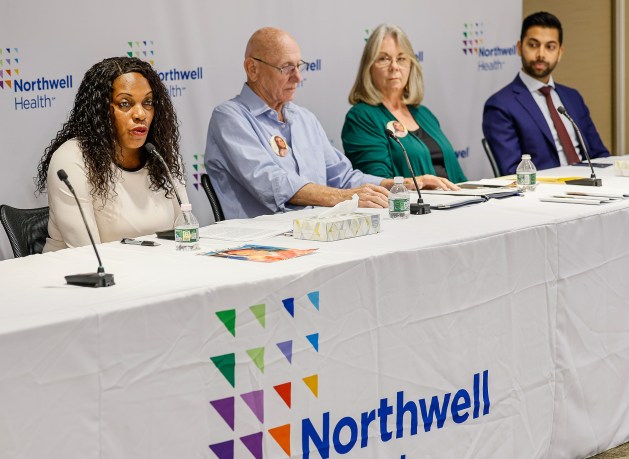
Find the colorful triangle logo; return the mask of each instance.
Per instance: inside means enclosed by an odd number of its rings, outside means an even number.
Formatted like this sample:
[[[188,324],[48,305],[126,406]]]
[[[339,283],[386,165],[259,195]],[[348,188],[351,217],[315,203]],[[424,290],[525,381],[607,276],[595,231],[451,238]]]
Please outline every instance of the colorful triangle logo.
[[[230,383],[232,387],[235,387],[235,354],[231,353],[213,357],[211,357],[211,360],[215,365],[228,382]]]
[[[289,363],[292,363],[292,344],[293,344],[292,340],[288,340],[290,341],[281,342],[276,344],[277,346],[285,356]]]
[[[291,456],[290,439],[290,423],[285,425],[276,427],[268,430],[269,433],[278,444],[288,456]]]
[[[307,295],[310,301],[317,310],[319,310],[319,291],[314,291],[307,294]]]
[[[264,357],[265,347],[260,347],[258,348],[254,348],[246,351],[252,360],[261,372],[264,373]]]
[[[279,385],[274,386],[274,388],[278,394],[289,408],[291,408],[291,389],[292,385],[291,382],[287,382]]]
[[[209,447],[216,455],[220,459],[234,459],[234,440],[229,440],[224,442],[211,445]]]
[[[318,333],[315,333],[310,335],[305,335],[309,342],[310,342],[317,352],[319,351],[319,335]]]
[[[235,398],[233,397],[226,398],[212,401],[209,402],[215,409],[218,413],[225,421],[233,431],[235,422],[235,402],[234,404]]]
[[[265,304],[257,304],[259,305],[254,305],[249,308],[262,327],[265,328],[265,311],[266,309]]]
[[[239,438],[245,446],[252,454],[255,459],[263,459],[262,444],[262,431],[257,433],[252,434],[245,436]]]
[[[215,313],[219,319],[224,325],[229,332],[235,337],[236,313],[235,309],[231,309],[229,310],[219,311]]]
[[[309,388],[316,398],[318,398],[318,375],[316,374],[304,378],[302,379],[305,384]]]
[[[264,409],[263,400],[264,390],[257,390],[247,393],[241,394],[241,397],[245,403],[251,410],[259,421],[264,424]]]
[[[295,316],[294,313],[295,313],[294,306],[294,298],[287,298],[282,300],[284,307],[294,319]]]

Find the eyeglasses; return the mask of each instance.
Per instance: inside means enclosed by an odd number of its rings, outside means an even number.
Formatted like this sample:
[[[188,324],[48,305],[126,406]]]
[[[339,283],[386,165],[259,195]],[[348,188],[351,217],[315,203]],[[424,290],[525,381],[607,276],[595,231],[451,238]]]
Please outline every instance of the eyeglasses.
[[[296,69],[301,72],[305,71],[309,64],[309,63],[302,60],[296,65],[292,64],[288,64],[282,67],[278,67],[263,60],[255,57],[251,58],[276,69],[283,75],[289,75],[294,73]]]
[[[386,55],[382,55],[375,60],[374,65],[381,68],[387,68],[391,66],[393,62],[393,57]],[[409,57],[403,55],[395,58],[395,63],[400,67],[405,68],[410,66],[411,62]]]

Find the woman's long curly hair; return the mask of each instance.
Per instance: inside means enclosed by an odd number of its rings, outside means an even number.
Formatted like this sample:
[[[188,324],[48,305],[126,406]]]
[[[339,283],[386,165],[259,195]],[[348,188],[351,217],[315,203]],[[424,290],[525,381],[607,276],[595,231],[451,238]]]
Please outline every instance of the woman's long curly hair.
[[[178,123],[174,108],[165,86],[151,65],[139,59],[131,57],[114,57],[105,59],[88,70],[79,87],[72,110],[67,121],[58,132],[45,151],[38,165],[38,174],[35,180],[38,192],[45,192],[47,188],[47,174],[52,155],[66,141],[76,138],[81,149],[92,191],[92,196],[100,198],[103,203],[114,196],[117,171],[114,165],[118,143],[118,138],[112,113],[113,89],[114,80],[120,76],[132,72],[142,74],[148,81],[153,93],[154,115],[146,141],[152,143],[161,154],[168,166],[173,177],[184,183],[183,161],[179,153],[179,134]],[[148,170],[151,184],[150,189],[154,191],[164,189],[168,198],[173,195],[167,173],[159,160],[148,154],[145,166]]]

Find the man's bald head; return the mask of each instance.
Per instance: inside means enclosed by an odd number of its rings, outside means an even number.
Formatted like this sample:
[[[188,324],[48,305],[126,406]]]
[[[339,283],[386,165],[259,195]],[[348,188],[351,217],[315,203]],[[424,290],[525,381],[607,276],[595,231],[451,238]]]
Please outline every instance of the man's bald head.
[[[266,60],[275,57],[281,53],[281,48],[290,45],[296,45],[296,42],[292,36],[283,30],[271,27],[266,27],[258,30],[251,36],[247,44],[245,54],[245,58],[256,57]]]

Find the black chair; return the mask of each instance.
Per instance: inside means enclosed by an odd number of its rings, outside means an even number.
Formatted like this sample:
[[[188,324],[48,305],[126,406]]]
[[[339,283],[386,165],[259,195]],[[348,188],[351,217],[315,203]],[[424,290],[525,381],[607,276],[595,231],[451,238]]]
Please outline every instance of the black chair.
[[[208,174],[205,173],[201,175],[201,183],[211,205],[212,210],[215,222],[223,221],[225,218],[221,206],[211,182],[210,178]]]
[[[498,177],[501,176],[500,172],[497,165],[495,158],[488,142],[484,137],[481,142],[482,142],[483,147],[488,159],[494,175],[494,177]]]
[[[42,253],[48,233],[49,207],[45,207],[30,209],[20,209],[11,207],[7,205],[0,205],[0,220],[6,232],[15,258]]]

